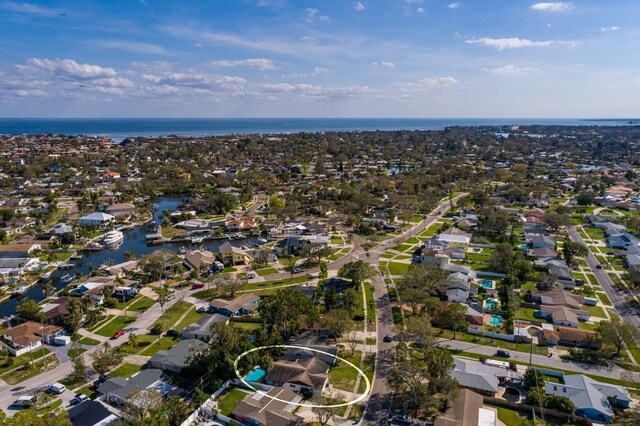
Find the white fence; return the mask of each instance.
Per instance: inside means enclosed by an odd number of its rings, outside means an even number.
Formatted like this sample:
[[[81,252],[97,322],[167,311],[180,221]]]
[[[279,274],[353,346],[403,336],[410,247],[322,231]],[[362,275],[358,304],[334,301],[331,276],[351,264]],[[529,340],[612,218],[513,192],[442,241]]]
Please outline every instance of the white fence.
[[[467,332],[474,335],[478,335],[486,337],[492,337],[496,339],[512,342],[515,340],[515,336],[512,334],[506,335],[508,334],[497,333],[474,328],[470,326],[467,330]]]

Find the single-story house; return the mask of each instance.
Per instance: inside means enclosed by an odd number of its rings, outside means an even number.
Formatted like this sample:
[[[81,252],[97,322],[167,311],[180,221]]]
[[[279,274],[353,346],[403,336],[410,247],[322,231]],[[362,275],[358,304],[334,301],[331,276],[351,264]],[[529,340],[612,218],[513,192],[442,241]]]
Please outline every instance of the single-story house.
[[[299,348],[288,348],[283,351],[283,357],[288,360],[293,361],[297,361],[306,359],[316,357],[331,366],[335,365],[337,361],[338,347],[326,345],[311,345],[300,346]],[[320,351],[322,352],[315,352]]]
[[[439,251],[443,251],[449,248],[449,243],[443,240],[441,240],[436,238],[432,238],[427,240],[423,243],[422,248],[435,251],[437,252]]]
[[[83,226],[96,226],[100,228],[105,228],[111,223],[115,222],[116,219],[115,216],[105,213],[99,212],[95,212],[88,215],[83,216],[78,219],[78,225]]]
[[[116,421],[119,417],[114,414],[106,408],[100,401],[87,400],[75,406],[68,409],[68,415],[69,419],[71,422],[72,426],[105,426]]]
[[[45,235],[49,235],[60,236],[66,234],[71,234],[74,232],[72,226],[62,223],[58,223],[53,227],[46,230],[44,232]]]
[[[198,250],[196,251],[192,251],[186,254],[184,258],[185,262],[189,268],[197,270],[205,269],[210,267],[216,260],[215,254],[209,251],[205,250]]]
[[[460,230],[456,228],[451,228],[447,230],[442,232],[436,237],[439,241],[447,243],[449,247],[467,247],[470,243],[471,239],[471,235]]]
[[[613,406],[624,408],[628,408],[631,402],[631,398],[628,390],[624,387],[597,381],[582,374],[575,374],[564,376],[564,384],[548,382],[545,383],[545,391],[547,394],[566,397],[572,401],[576,408],[576,414],[600,422],[609,422],[614,415]]]
[[[128,379],[117,377],[110,378],[98,386],[97,390],[100,395],[101,400],[113,405],[120,406],[126,403],[131,396],[147,389],[153,389],[163,394],[172,389],[172,386],[164,380],[164,375],[162,370],[153,368],[140,371]]]
[[[211,315],[207,315],[202,317],[196,322],[185,327],[182,332],[182,339],[193,339],[205,342],[209,341],[212,336],[211,328],[212,324],[219,322],[225,323],[225,324],[229,322],[229,318],[230,317],[218,314]]]
[[[497,426],[497,412],[495,408],[483,407],[483,395],[468,389],[461,389],[456,398],[449,406],[446,412],[438,416],[433,423],[434,426]]]
[[[553,237],[546,235],[526,234],[525,239],[528,245],[532,249],[547,248],[551,249],[555,251],[556,243]]]
[[[54,337],[61,335],[63,332],[63,328],[53,325],[43,324],[31,321],[28,321],[10,328],[4,332],[4,339],[7,343],[0,341],[0,344],[13,355],[17,356],[41,347],[43,341],[50,344]]]
[[[302,358],[296,361],[291,361],[284,359],[276,361],[273,366],[269,371],[265,379],[265,383],[272,386],[282,386],[293,390],[298,393],[304,389],[313,392],[318,391],[322,391],[328,383],[328,375],[329,365],[317,357],[311,357],[307,358]]]
[[[36,251],[41,249],[41,245],[33,243],[14,243],[8,244],[0,245],[0,258],[28,258],[32,252]]]
[[[274,387],[265,393],[257,392],[253,394],[249,394],[241,401],[236,406],[232,412],[234,419],[243,424],[254,426],[268,426],[272,425],[283,426],[298,426],[302,424],[304,419],[291,412],[303,398],[301,396],[286,388],[280,387]]]
[[[596,331],[586,330],[577,328],[553,325],[553,326],[549,328],[543,327],[543,341],[550,346],[554,346],[559,344],[563,345],[581,347],[586,347],[596,349],[600,348],[602,346],[601,337]]]
[[[534,312],[534,316],[551,319],[554,325],[578,328],[580,321],[588,321],[590,317],[590,313],[588,311],[569,308],[565,306],[552,306],[542,305],[538,311]]]
[[[450,374],[454,378],[458,381],[460,385],[464,387],[488,396],[493,396],[499,391],[499,384],[505,381],[509,376],[509,369],[482,364],[481,362],[459,358],[454,358],[454,367]]]
[[[261,297],[255,294],[248,293],[240,296],[232,300],[219,299],[215,299],[210,302],[210,306],[214,313],[218,313],[227,317],[243,315],[248,315],[254,312],[257,308]]]
[[[37,270],[40,266],[40,262],[39,258],[0,258],[0,276],[19,276],[31,271]]]
[[[194,354],[205,350],[209,346],[204,342],[197,339],[191,339],[189,340],[182,340],[168,350],[159,350],[149,361],[149,365],[153,368],[171,372],[180,373],[185,366],[187,366],[187,360]]]
[[[134,205],[130,203],[119,203],[108,206],[105,210],[105,212],[119,219],[126,219],[130,217],[134,213],[135,209]]]
[[[532,301],[541,305],[554,306],[565,306],[574,309],[580,309],[584,300],[583,296],[578,295],[566,292],[562,290],[557,290],[545,291],[535,290],[531,292]]]
[[[69,296],[62,296],[40,307],[50,323],[56,323],[60,321],[64,316],[69,314],[68,306],[69,306]]]

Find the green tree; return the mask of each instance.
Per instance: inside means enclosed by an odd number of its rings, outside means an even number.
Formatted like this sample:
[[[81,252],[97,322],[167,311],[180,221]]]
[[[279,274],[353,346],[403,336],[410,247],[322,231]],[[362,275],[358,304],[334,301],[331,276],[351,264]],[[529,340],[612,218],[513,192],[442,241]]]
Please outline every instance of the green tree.
[[[589,250],[584,244],[573,242],[567,235],[563,242],[563,246],[562,250],[564,259],[567,264],[571,264],[575,256],[581,257],[588,256]]]
[[[91,355],[93,363],[93,368],[100,373],[106,373],[109,369],[109,368],[119,364],[122,360],[123,354],[115,349],[106,341],[98,350]]]
[[[545,375],[536,368],[528,367],[523,377],[523,384],[526,390],[532,389],[541,386],[543,386],[546,380]]]
[[[456,337],[456,332],[465,330],[468,326],[468,321],[466,320],[467,308],[466,306],[458,303],[452,303],[444,310],[440,314],[443,318],[441,320],[445,327],[453,331],[453,339],[457,338]]]
[[[498,245],[492,254],[490,258],[490,267],[492,271],[501,273],[510,274],[512,270],[514,259],[515,258],[511,244],[507,243],[503,243]]]
[[[75,335],[77,333],[83,318],[83,307],[82,302],[74,298],[69,298],[68,309],[69,313],[63,317],[62,323],[64,327],[71,335]]]
[[[41,323],[45,323],[47,321],[47,317],[42,310],[39,304],[34,300],[27,300],[19,304],[16,308],[16,315],[19,317],[24,319]]]
[[[74,343],[72,347],[73,352],[71,352],[70,359],[73,365],[73,369],[70,375],[70,379],[75,383],[79,383],[85,380],[86,374],[86,365],[84,357],[82,352],[77,349],[81,349],[78,344]]]
[[[568,398],[563,396],[549,395],[548,394],[547,399],[546,407],[550,409],[554,409],[565,413],[572,414],[575,412],[576,408],[575,404]]]
[[[368,263],[362,260],[358,260],[356,261],[352,261],[347,263],[340,268],[338,272],[338,276],[352,280],[353,283],[356,288],[359,288],[362,283],[368,279],[372,278],[376,274],[375,269]]]
[[[284,341],[286,341],[299,330],[302,324],[314,324],[318,319],[317,307],[300,292],[289,288],[285,288],[263,301],[258,308],[263,327],[267,329],[267,335],[276,330],[281,335]]]
[[[0,425],[3,426],[72,426],[72,423],[68,417],[68,411],[64,410],[48,413],[40,417],[35,410],[24,410],[19,411],[10,418],[5,417],[0,420]]]
[[[638,337],[639,332],[633,325],[621,320],[617,317],[608,320],[599,322],[596,329],[600,334],[603,346],[601,350],[605,358],[614,359],[618,357],[624,348],[626,342]]]

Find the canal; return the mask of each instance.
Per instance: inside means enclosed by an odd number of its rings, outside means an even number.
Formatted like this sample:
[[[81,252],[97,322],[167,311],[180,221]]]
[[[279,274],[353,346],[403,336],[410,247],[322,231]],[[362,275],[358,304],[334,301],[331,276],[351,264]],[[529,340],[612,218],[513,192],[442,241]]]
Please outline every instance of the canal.
[[[96,268],[106,263],[115,264],[125,262],[125,252],[132,251],[138,259],[143,256],[160,249],[169,249],[178,253],[181,246],[193,249],[200,247],[213,252],[217,251],[219,246],[228,240],[223,239],[206,241],[195,245],[186,242],[174,243],[169,243],[161,245],[149,246],[145,243],[145,235],[148,231],[140,226],[124,232],[124,237],[121,245],[111,249],[107,248],[96,252],[85,252],[82,259],[69,261],[75,265],[71,268],[57,270],[51,275],[58,278],[67,274],[74,275],[78,272],[88,276],[92,265]],[[39,302],[45,299],[42,289],[42,284],[38,283],[26,291],[22,297],[8,299],[0,304],[0,317],[13,315],[17,305],[26,299],[31,299]],[[161,218],[164,211],[178,209],[182,201],[180,197],[161,198],[155,201],[157,208],[154,212],[154,220],[159,223],[163,222]],[[240,247],[246,245],[251,246],[255,244],[257,237],[252,237],[244,239],[229,241],[232,245]],[[56,292],[66,286],[64,282],[54,279]]]

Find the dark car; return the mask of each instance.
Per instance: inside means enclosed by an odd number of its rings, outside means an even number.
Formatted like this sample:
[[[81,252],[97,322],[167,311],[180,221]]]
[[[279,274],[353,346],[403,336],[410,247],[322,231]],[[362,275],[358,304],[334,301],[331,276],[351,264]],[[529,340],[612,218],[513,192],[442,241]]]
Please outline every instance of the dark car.
[[[201,289],[204,288],[204,284],[200,283],[195,283],[191,286],[191,290]]]
[[[500,349],[496,351],[496,356],[506,358],[510,358],[511,356],[509,352],[505,350]]]
[[[169,329],[168,331],[167,329],[166,335],[170,337],[180,337],[181,335],[182,334],[178,331],[174,329]]]
[[[413,423],[411,419],[405,416],[397,415],[393,417],[392,416],[391,423],[393,424],[410,425]]]
[[[596,269],[600,269],[598,270],[602,269],[602,265],[600,264],[596,264]]]
[[[388,343],[393,341],[392,337],[388,335],[385,335],[383,339],[384,342]]]

